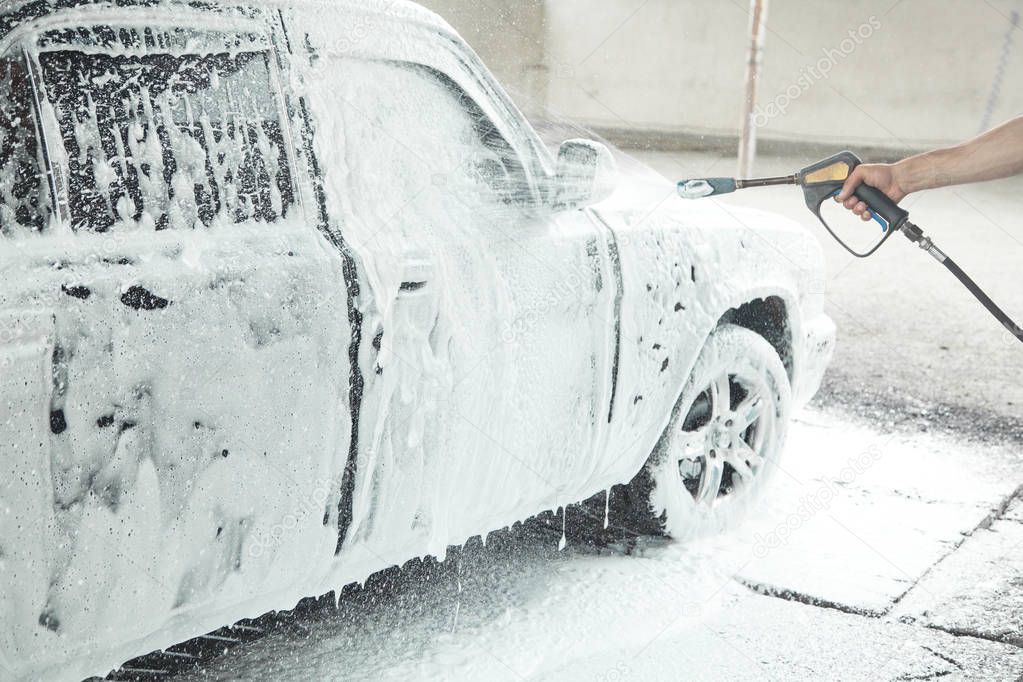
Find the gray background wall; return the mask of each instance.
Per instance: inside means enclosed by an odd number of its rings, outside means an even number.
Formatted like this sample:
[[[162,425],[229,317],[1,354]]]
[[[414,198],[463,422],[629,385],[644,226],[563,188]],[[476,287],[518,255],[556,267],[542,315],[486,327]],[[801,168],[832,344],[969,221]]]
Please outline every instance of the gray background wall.
[[[760,133],[763,140],[842,143],[900,149],[960,140],[975,134],[986,120],[996,123],[1023,112],[1023,0],[865,0],[821,1],[771,0],[760,103],[763,108]],[[619,138],[656,139],[663,145],[730,140],[738,131],[749,17],[747,0],[425,0],[425,4],[449,19],[528,110],[547,108]],[[1001,90],[989,113],[989,102],[994,88]]]

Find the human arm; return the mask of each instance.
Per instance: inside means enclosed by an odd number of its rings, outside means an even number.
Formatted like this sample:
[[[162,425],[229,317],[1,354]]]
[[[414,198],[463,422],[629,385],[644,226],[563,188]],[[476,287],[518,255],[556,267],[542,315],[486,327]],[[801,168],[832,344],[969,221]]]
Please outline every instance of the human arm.
[[[892,164],[865,164],[855,168],[837,199],[867,222],[871,218],[868,206],[852,194],[859,185],[865,183],[882,191],[897,203],[913,192],[940,187],[986,181],[1023,173],[1023,115],[962,144],[917,155]]]

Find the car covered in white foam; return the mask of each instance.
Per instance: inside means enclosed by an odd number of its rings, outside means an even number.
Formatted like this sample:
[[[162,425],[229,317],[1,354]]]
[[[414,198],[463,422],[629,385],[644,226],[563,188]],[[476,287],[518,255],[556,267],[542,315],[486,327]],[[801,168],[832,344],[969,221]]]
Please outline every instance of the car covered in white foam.
[[[624,490],[671,536],[723,524],[755,496],[778,463],[790,410],[816,392],[833,346],[834,326],[824,314],[820,247],[801,228],[770,214],[671,200],[673,188],[618,171],[608,147],[585,139],[568,140],[552,155],[476,56],[449,26],[420,7],[399,1],[12,0],[0,14],[0,677],[79,679],[143,654],[334,589],[519,521],[612,490]]]

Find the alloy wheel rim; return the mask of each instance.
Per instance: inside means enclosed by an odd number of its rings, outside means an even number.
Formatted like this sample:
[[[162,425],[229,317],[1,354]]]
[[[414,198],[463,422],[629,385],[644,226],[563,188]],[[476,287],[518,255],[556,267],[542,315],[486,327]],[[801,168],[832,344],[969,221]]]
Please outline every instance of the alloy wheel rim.
[[[708,509],[741,496],[751,488],[768,463],[765,449],[774,426],[774,412],[767,383],[762,376],[752,377],[726,371],[717,375],[697,397],[676,436],[675,460],[682,485],[697,506]]]

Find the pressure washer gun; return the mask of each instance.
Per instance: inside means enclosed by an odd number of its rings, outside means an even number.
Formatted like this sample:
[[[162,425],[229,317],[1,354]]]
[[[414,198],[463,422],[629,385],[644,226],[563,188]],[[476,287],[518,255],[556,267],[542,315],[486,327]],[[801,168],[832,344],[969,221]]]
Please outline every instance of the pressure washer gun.
[[[876,188],[861,183],[854,193],[870,210],[870,216],[880,227],[880,233],[875,229],[867,229],[858,218],[853,221],[827,221],[823,215],[826,205],[844,211],[841,205],[831,200],[840,194],[845,182],[861,161],[854,153],[844,151],[788,176],[750,179],[714,178],[684,180],[678,183],[679,194],[687,200],[729,194],[741,189],[785,185],[797,185],[803,188],[807,206],[836,241],[854,256],[864,258],[871,256],[896,232],[900,232],[943,265],[980,301],[991,314],[1019,340],[1023,343],[1023,329],[1007,316],[963,270],[925,235],[924,231],[909,220],[909,213]]]

